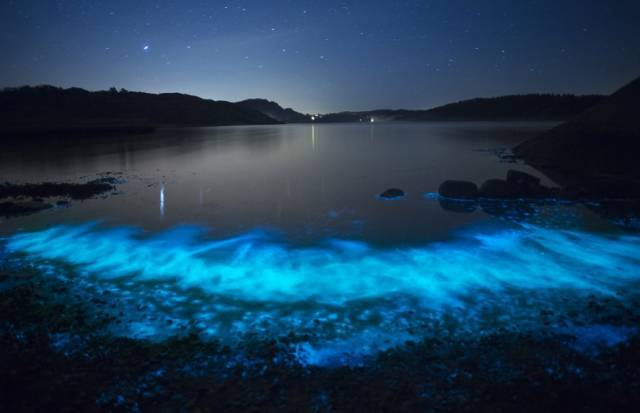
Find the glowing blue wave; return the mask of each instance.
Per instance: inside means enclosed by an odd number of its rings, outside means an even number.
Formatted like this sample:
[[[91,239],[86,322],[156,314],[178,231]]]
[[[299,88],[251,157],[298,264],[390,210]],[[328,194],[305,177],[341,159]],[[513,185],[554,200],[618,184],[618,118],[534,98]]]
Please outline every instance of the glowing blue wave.
[[[608,235],[528,226],[493,232],[467,232],[450,241],[430,244],[419,248],[377,249],[365,243],[334,239],[314,248],[295,248],[280,242],[268,233],[255,231],[228,239],[210,240],[202,227],[181,227],[153,236],[131,228],[104,229],[94,224],[73,227],[61,226],[42,231],[15,235],[7,240],[8,252],[26,254],[33,259],[55,260],[75,266],[77,276],[114,286],[128,295],[138,294],[138,299],[153,290],[158,301],[152,307],[176,319],[197,318],[211,334],[222,335],[226,332],[247,330],[262,325],[277,325],[282,329],[301,329],[318,324],[331,325],[327,338],[351,342],[358,336],[371,343],[378,332],[405,331],[419,321],[424,325],[433,314],[444,311],[468,317],[471,308],[493,305],[512,317],[518,317],[514,296],[521,293],[524,301],[561,292],[608,295],[637,284],[640,274],[640,237],[633,235]],[[407,316],[409,310],[420,314]]]
[[[640,238],[633,236],[607,236],[526,226],[519,230],[507,230],[495,233],[467,233],[455,241],[405,249],[377,250],[364,243],[342,240],[329,240],[320,248],[289,248],[277,243],[266,232],[250,232],[234,238],[212,241],[203,239],[204,230],[196,227],[180,227],[150,238],[143,238],[141,232],[132,228],[101,230],[93,224],[75,227],[56,227],[43,231],[12,236],[7,245],[9,252],[23,252],[39,258],[62,260],[103,278],[114,278],[133,275],[139,280],[175,280],[177,285],[187,288],[194,287],[219,294],[237,295],[243,299],[270,301],[314,300],[335,304],[342,304],[351,300],[400,293],[420,297],[432,305],[455,302],[456,298],[479,289],[499,290],[504,287],[588,289],[608,293],[640,275]]]

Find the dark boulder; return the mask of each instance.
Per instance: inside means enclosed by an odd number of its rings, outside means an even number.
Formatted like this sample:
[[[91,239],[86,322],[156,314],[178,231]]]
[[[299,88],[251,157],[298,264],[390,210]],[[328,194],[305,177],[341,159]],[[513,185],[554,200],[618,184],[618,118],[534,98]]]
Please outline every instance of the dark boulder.
[[[465,181],[461,181],[449,180],[442,183],[439,188],[438,192],[440,196],[448,198],[474,200],[478,198],[478,188],[476,184],[471,182]]]
[[[551,188],[541,185],[534,185],[526,187],[519,188],[520,197],[530,199],[542,199],[557,198],[559,194],[559,189],[555,188]]]
[[[520,171],[510,170],[507,175],[507,180],[496,179],[492,179],[485,182],[480,189],[480,197],[492,199],[528,199],[532,200],[539,199],[545,199],[557,197],[558,190],[547,187],[540,184],[540,179],[536,177]]]
[[[510,184],[523,187],[532,187],[540,185],[540,178],[534,176],[524,172],[516,170],[509,170],[507,173],[507,182]]]
[[[507,173],[507,177],[506,182],[516,190],[518,197],[529,199],[544,199],[556,197],[558,192],[548,187],[544,186],[540,184],[540,178],[518,170],[509,170]]]
[[[398,199],[403,197],[405,196],[405,192],[403,190],[395,188],[391,188],[384,191],[381,195],[380,193],[380,198],[382,198],[388,200]]]
[[[509,183],[505,180],[499,179],[491,179],[484,182],[480,188],[479,193],[480,197],[484,198],[497,199],[515,199],[521,196],[517,187]]]

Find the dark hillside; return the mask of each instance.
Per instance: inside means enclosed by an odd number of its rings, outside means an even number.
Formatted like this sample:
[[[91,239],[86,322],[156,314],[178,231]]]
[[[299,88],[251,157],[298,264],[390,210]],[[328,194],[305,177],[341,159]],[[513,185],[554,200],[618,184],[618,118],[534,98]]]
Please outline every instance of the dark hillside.
[[[608,174],[624,175],[628,177],[640,177],[640,162],[637,157],[640,149],[640,78],[638,78],[586,112],[538,137],[515,147],[515,153],[529,163],[536,166],[583,175]]]
[[[398,120],[561,120],[568,119],[588,109],[603,100],[604,96],[594,95],[577,96],[573,95],[530,94],[528,95],[514,95],[489,98],[477,98],[449,104],[424,111],[411,111],[399,117]]]
[[[242,101],[236,103],[243,107],[256,110],[280,122],[289,123],[302,123],[311,121],[310,116],[300,113],[290,108],[283,109],[278,103],[264,99],[250,99]]]
[[[515,121],[519,120],[528,121],[556,121],[569,119],[587,110],[603,100],[605,96],[595,95],[576,96],[572,95],[532,94],[528,95],[514,95],[489,98],[477,98],[449,104],[426,110],[382,110],[332,113],[323,116],[319,121],[324,122],[359,122],[368,121],[372,118],[381,121]]]
[[[175,93],[155,94],[118,90],[91,92],[78,88],[65,89],[49,86],[27,87],[3,89],[0,93],[0,130],[47,130],[100,127],[106,127],[110,125],[172,125],[183,126],[206,125],[261,124],[270,124],[278,122],[257,111],[228,102],[208,100],[188,95]]]

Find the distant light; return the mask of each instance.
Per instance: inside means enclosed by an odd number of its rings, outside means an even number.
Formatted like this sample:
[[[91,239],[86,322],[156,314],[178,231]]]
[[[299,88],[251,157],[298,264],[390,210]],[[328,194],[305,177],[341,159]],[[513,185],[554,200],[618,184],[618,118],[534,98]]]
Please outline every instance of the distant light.
[[[144,52],[145,51],[149,50],[150,46],[149,45],[145,45],[143,48]]]
[[[376,120],[372,117],[370,120],[370,123],[374,123],[375,121]]]
[[[165,188],[164,184],[161,185],[160,194],[160,213],[161,217],[164,217],[165,213]]]
[[[315,116],[311,116],[311,121],[315,121],[316,120]]]

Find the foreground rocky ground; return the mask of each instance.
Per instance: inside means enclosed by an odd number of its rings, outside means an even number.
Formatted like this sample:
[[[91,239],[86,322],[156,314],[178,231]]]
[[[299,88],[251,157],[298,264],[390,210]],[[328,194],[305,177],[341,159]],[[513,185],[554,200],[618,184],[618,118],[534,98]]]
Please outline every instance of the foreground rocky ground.
[[[116,313],[100,309],[114,307],[107,297],[86,300],[74,295],[69,282],[43,277],[34,269],[9,267],[4,260],[0,273],[0,364],[4,367],[0,382],[0,410],[5,411],[286,411],[424,411],[428,412],[463,411],[511,412],[516,411],[585,411],[589,412],[632,411],[640,401],[640,334],[632,328],[628,339],[608,346],[584,348],[565,336],[555,333],[526,333],[513,329],[480,336],[426,338],[380,353],[358,367],[310,367],[299,364],[289,345],[299,339],[294,332],[280,337],[247,336],[237,348],[202,339],[197,329],[167,341],[155,342],[115,337],[109,334],[109,326],[123,321]],[[569,314],[541,311],[539,316],[543,324],[563,319],[587,320],[596,325],[637,326],[640,319],[640,297],[599,300],[594,297]],[[95,306],[96,300],[103,300],[105,306]]]

